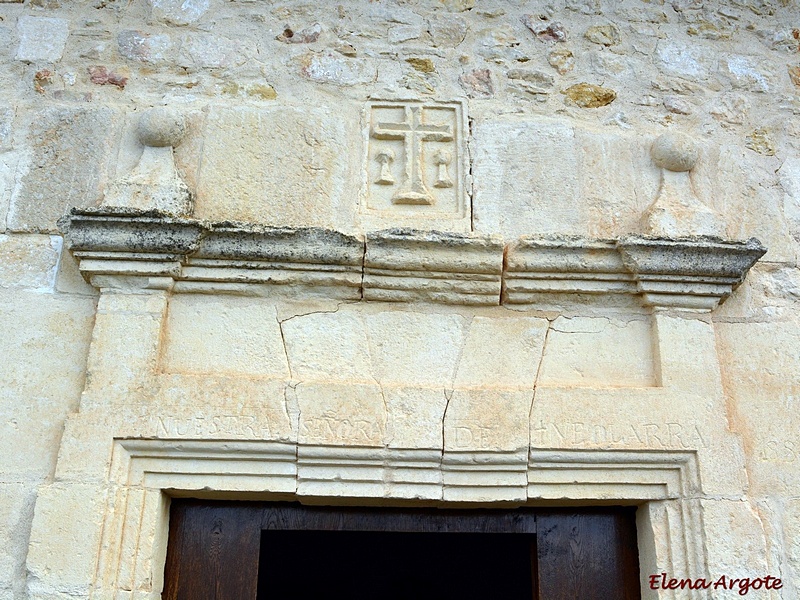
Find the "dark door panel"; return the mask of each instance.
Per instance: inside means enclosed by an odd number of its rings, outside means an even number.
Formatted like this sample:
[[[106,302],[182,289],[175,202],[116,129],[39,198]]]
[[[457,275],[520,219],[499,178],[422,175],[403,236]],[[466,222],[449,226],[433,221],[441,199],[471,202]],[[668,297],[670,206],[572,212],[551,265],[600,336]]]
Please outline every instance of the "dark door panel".
[[[170,600],[280,600],[292,598],[361,599],[469,600],[487,598],[561,600],[636,600],[640,599],[634,508],[475,510],[309,507],[295,503],[221,502],[175,499],[172,503],[163,599]]]

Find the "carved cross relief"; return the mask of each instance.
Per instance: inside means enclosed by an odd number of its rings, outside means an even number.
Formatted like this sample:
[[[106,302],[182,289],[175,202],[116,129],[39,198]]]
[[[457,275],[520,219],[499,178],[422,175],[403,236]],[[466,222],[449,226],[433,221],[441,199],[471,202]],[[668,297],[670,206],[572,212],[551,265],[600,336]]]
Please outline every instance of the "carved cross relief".
[[[463,212],[463,175],[462,154],[463,136],[462,111],[459,103],[426,104],[411,102],[376,102],[368,105],[367,160],[367,210],[397,213],[407,211],[441,216],[447,214],[458,216]]]

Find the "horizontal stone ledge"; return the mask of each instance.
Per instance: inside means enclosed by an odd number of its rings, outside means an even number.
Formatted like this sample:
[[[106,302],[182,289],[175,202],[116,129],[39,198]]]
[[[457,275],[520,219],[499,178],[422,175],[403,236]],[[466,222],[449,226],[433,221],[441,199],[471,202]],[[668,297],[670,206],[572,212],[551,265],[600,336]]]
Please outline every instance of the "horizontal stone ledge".
[[[182,293],[227,293],[258,296],[285,294],[355,300],[497,306],[503,304],[536,308],[543,298],[568,295],[586,302],[612,295],[628,295],[644,306],[710,312],[743,281],[749,269],[767,251],[755,238],[739,243],[706,237],[667,239],[629,235],[616,240],[598,240],[575,237],[523,237],[506,244],[499,236],[396,229],[368,232],[364,238],[322,228],[271,227],[235,222],[216,223],[176,217],[156,211],[96,208],[72,210],[59,224],[86,280],[98,287],[166,287]]]

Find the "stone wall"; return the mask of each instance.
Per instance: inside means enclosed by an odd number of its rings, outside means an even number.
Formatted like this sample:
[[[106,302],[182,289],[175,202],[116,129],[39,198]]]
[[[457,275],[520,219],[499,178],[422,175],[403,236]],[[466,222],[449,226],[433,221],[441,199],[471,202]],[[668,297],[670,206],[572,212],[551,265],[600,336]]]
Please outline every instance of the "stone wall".
[[[470,496],[441,455],[468,450],[526,454],[513,480],[485,484],[519,502],[540,498],[530,449],[696,453],[699,487],[684,496],[702,517],[700,565],[711,574],[782,576],[784,600],[800,595],[800,270],[800,5],[794,0],[575,0],[535,1],[445,0],[280,2],[264,0],[0,0],[0,524],[0,599],[104,596],[124,575],[106,575],[99,530],[115,510],[107,472],[116,438],[268,440],[313,448],[338,443],[390,452],[415,448],[439,455],[439,477],[408,493],[427,500],[497,500],[500,496]],[[206,221],[336,230],[362,243],[366,233],[400,226],[480,237],[496,252],[495,284],[510,271],[501,254],[524,236],[616,240],[632,233],[677,238],[708,232],[731,241],[757,237],[768,250],[730,297],[710,314],[654,314],[636,295],[551,294],[521,307],[476,307],[411,282],[425,293],[386,305],[368,278],[386,276],[386,264],[428,256],[378,249],[372,273],[357,271],[354,299],[288,285],[288,295],[218,288],[142,296],[136,282],[98,298],[103,278],[69,252],[57,222],[70,208],[134,203],[130,189],[151,175],[164,184],[158,161],[170,160],[191,197],[192,217]],[[422,169],[432,200],[391,195],[412,166],[408,147],[384,125],[417,118],[445,129],[420,144],[443,144]],[[142,144],[139,119],[152,106],[167,106],[184,120],[173,151]],[[687,168],[668,168],[650,153],[654,140],[668,131],[690,135],[696,156]],[[339,490],[342,496],[407,497],[381,475],[365,491]],[[295,475],[294,492],[325,495],[314,470]],[[364,421],[337,422],[337,406],[355,406]],[[497,439],[480,424],[496,412],[504,417]],[[66,524],[58,506],[77,506],[75,520]],[[654,541],[654,567],[669,553]],[[469,262],[448,261],[453,274],[463,274]]]

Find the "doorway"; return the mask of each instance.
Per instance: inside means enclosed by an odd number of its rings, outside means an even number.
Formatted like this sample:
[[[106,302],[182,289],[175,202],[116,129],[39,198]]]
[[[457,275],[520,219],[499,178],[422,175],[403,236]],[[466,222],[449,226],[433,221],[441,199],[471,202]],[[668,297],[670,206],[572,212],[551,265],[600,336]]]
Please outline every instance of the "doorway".
[[[639,600],[640,594],[634,507],[613,507],[558,509],[469,510],[439,509],[326,507],[305,506],[295,503],[227,502],[173,499],[165,576],[164,600],[283,600],[302,598],[350,599],[476,600],[480,598],[571,600]]]

